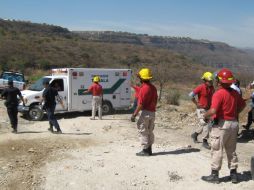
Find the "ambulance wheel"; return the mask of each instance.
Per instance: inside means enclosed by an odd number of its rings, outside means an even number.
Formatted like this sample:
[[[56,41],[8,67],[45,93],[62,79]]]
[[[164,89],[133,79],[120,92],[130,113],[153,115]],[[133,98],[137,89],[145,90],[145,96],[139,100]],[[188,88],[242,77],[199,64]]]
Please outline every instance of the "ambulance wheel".
[[[113,112],[113,108],[110,102],[106,101],[105,100],[102,104],[102,112],[104,115],[111,114]]]
[[[32,106],[29,110],[27,114],[29,120],[35,121],[39,121],[42,120],[44,114],[43,111],[40,106],[36,105]]]

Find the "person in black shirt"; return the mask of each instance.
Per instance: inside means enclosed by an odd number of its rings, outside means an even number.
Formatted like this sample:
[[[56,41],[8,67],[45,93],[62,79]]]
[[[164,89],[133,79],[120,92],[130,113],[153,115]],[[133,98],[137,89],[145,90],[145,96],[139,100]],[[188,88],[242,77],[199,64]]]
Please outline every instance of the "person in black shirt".
[[[63,133],[62,132],[58,123],[58,122],[55,117],[54,113],[56,105],[56,96],[57,98],[57,99],[61,104],[64,109],[64,105],[63,102],[60,98],[58,92],[55,88],[49,86],[49,82],[47,81],[43,81],[43,84],[45,88],[43,92],[42,98],[43,96],[44,107],[46,110],[50,126],[49,131],[54,132],[53,129],[53,125],[56,129],[58,134],[59,133]]]
[[[6,99],[5,104],[6,108],[7,106],[7,111],[11,124],[12,129],[13,127],[13,133],[17,133],[17,127],[18,121],[17,114],[18,116],[18,111],[17,106],[18,108],[19,101],[17,97],[18,95],[21,100],[22,100],[24,105],[25,105],[24,99],[23,98],[19,89],[13,86],[13,82],[14,81],[10,80],[8,82],[8,87],[4,89],[1,95],[1,99],[2,98]]]

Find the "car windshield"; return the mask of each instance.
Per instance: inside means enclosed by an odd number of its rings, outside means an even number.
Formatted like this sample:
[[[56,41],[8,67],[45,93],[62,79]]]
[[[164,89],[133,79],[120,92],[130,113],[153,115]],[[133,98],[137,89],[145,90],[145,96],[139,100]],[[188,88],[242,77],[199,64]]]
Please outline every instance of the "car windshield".
[[[33,84],[29,87],[29,90],[36,91],[42,91],[44,89],[43,82],[45,81],[49,81],[47,82],[51,81],[51,78],[42,78],[40,79]]]
[[[11,80],[21,82],[25,82],[24,76],[22,74],[12,73],[6,72],[2,74],[2,78],[6,80]]]

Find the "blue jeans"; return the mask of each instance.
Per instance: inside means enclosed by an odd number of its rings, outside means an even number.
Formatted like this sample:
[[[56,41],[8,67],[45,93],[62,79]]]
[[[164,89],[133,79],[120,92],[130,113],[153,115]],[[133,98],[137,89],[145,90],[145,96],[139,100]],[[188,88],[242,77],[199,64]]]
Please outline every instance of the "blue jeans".
[[[56,105],[53,105],[49,107],[46,107],[46,110],[50,126],[50,127],[54,126],[55,127],[57,131],[61,131],[60,127],[56,118],[55,117],[54,113]]]

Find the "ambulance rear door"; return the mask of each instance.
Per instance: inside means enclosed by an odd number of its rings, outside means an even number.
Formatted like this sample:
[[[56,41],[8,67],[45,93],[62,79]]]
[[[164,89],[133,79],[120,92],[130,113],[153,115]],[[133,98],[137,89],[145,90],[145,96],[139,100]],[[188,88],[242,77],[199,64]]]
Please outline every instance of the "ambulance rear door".
[[[131,70],[129,70],[125,69],[127,70],[123,70],[120,72],[120,76],[123,81],[124,79],[124,81],[121,86],[120,89],[121,89],[120,94],[120,108],[126,108],[130,107],[131,103],[131,85],[130,87],[131,81]]]
[[[85,95],[83,92],[88,89],[88,88],[91,83],[90,75],[88,71],[86,69],[82,68],[77,68],[73,69],[70,69],[69,72],[69,81],[70,91],[69,93],[71,97],[70,98],[71,105],[70,106],[70,110],[73,111],[80,111],[91,110],[91,106],[92,96],[90,95]]]

